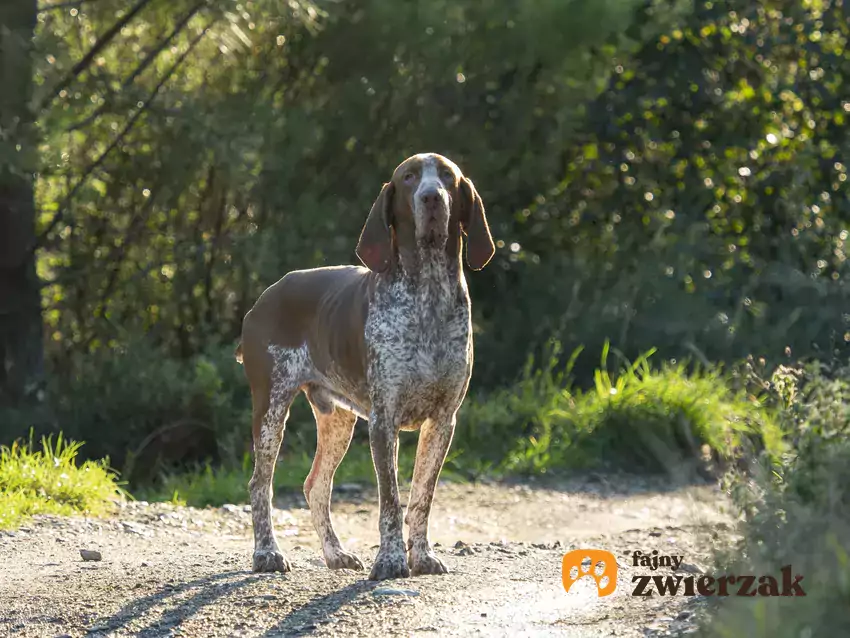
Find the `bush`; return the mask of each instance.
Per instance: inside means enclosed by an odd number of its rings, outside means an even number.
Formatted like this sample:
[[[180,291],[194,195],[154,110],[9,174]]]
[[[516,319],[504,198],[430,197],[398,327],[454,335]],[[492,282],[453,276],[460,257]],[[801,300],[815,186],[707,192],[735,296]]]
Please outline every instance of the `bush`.
[[[206,460],[238,462],[244,450],[250,449],[250,396],[241,369],[234,359],[232,346],[211,346],[203,353],[185,360],[174,358],[146,337],[128,338],[124,345],[111,351],[101,350],[85,356],[74,355],[64,369],[53,371],[48,392],[52,403],[49,417],[41,420],[37,429],[41,433],[62,431],[69,438],[88,440],[85,451],[89,458],[110,457],[127,480],[137,484],[149,481],[159,473],[176,465]],[[24,427],[33,422],[27,413],[4,418],[5,437],[21,436]]]
[[[792,446],[786,455],[773,461],[762,459],[749,474],[738,473],[729,478],[729,488],[745,517],[743,540],[720,559],[730,573],[773,573],[782,566],[792,564],[794,573],[804,575],[805,598],[760,598],[756,600],[729,599],[721,602],[703,630],[704,636],[837,636],[850,634],[850,555],[850,438],[850,367],[807,366],[779,367],[767,380],[775,404],[783,406],[782,423]]]
[[[86,461],[77,466],[77,457],[82,443],[67,440],[60,434],[53,445],[51,438],[42,438],[40,451],[33,447],[32,435],[28,443],[15,442],[10,446],[0,447],[0,529],[16,527],[30,515],[47,513],[68,515],[78,513],[98,515],[107,511],[111,502],[124,497],[125,493],[118,483],[115,473],[110,470],[108,460],[98,461]]]

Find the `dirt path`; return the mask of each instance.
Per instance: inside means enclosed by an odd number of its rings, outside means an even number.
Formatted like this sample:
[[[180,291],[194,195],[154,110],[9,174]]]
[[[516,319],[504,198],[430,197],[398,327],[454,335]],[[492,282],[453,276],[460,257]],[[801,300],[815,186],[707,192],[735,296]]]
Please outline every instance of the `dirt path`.
[[[633,550],[681,555],[691,571],[708,562],[712,535],[728,537],[731,522],[715,489],[704,487],[661,491],[662,484],[628,477],[596,477],[548,488],[498,485],[440,485],[431,522],[432,538],[451,573],[444,577],[426,576],[377,584],[366,581],[364,573],[328,571],[324,566],[303,500],[295,496],[282,500],[276,513],[278,540],[295,567],[289,575],[252,575],[250,513],[246,506],[200,509],[130,502],[111,520],[40,517],[16,533],[0,533],[0,633],[21,636],[123,636],[448,635],[661,636],[690,627],[701,601],[681,596],[631,597],[631,575],[648,572],[632,567]],[[335,496],[334,515],[340,538],[370,564],[378,541],[375,493],[344,484]],[[599,600],[589,579],[580,581],[566,594],[561,582],[561,559],[566,551],[578,548],[603,548],[617,555],[620,572],[616,594]],[[82,562],[79,549],[95,549],[103,554],[102,562]],[[380,587],[400,588],[414,592],[381,594]]]

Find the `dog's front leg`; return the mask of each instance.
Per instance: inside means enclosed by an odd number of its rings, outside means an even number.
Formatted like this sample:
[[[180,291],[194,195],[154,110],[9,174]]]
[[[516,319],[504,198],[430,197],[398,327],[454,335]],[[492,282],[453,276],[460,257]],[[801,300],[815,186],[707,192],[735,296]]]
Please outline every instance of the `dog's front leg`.
[[[452,417],[442,419],[428,419],[421,428],[406,519],[409,526],[409,567],[413,575],[447,573],[447,569],[432,550],[428,535],[429,517],[436,484],[452,438],[456,419]]]
[[[408,577],[410,573],[407,562],[403,535],[402,512],[399,498],[397,476],[398,434],[399,428],[393,417],[385,410],[373,408],[370,418],[369,427],[371,450],[377,478],[379,498],[379,516],[380,546],[369,577],[372,580],[382,580],[394,578]]]

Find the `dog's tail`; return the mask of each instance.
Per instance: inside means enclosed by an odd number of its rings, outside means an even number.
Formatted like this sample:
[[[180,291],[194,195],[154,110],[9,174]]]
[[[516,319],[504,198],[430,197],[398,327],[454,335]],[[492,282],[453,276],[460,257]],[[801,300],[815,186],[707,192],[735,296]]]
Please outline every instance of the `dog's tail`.
[[[236,361],[241,364],[243,363],[243,355],[242,342],[240,341],[234,353]]]

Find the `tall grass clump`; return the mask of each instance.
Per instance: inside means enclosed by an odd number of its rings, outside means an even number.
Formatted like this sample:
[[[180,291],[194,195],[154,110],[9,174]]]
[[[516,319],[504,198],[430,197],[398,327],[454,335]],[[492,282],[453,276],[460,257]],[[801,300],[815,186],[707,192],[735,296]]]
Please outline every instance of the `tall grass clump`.
[[[40,450],[35,448],[31,435],[28,442],[15,441],[12,445],[0,447],[0,529],[17,527],[28,517],[34,514],[85,514],[98,515],[106,512],[115,500],[123,498],[126,494],[118,482],[116,474],[109,469],[108,459],[97,461],[88,460],[78,465],[77,458],[82,442],[66,441],[60,432],[54,444],[51,437],[42,437]]]
[[[689,369],[684,363],[666,363],[654,368],[650,364],[651,350],[612,374],[608,367],[609,345],[605,345],[592,388],[574,388],[569,374],[581,350],[575,352],[565,365],[560,363],[560,347],[554,343],[546,365],[535,370],[530,364],[515,386],[484,397],[474,397],[462,408],[456,444],[463,452],[477,458],[474,462],[480,469],[507,473],[536,474],[560,470],[612,467],[649,472],[673,472],[728,463],[741,454],[750,455],[766,449],[772,456],[781,453],[781,431],[755,395],[733,390],[720,370]]]

